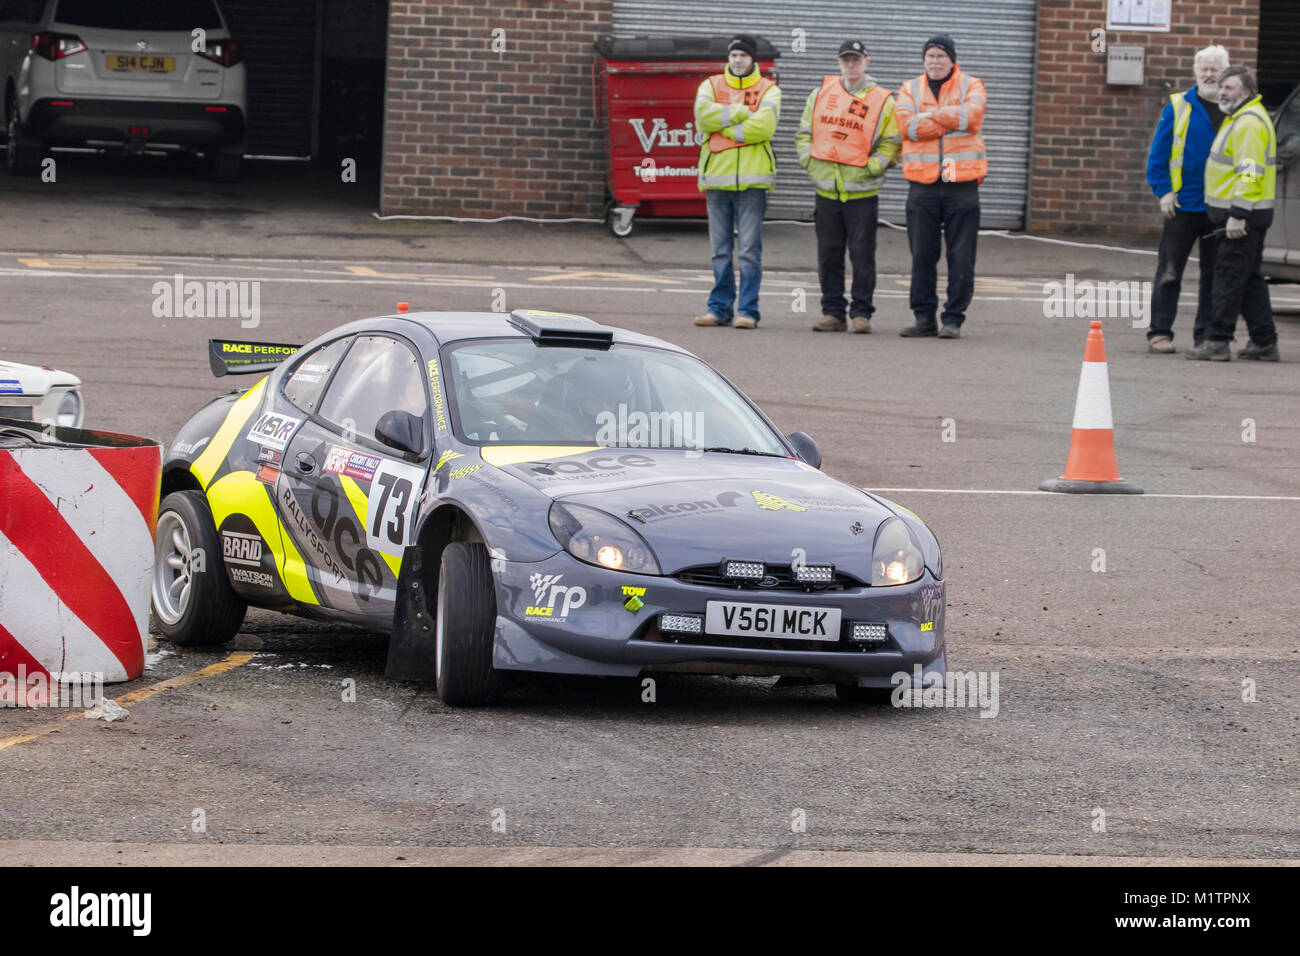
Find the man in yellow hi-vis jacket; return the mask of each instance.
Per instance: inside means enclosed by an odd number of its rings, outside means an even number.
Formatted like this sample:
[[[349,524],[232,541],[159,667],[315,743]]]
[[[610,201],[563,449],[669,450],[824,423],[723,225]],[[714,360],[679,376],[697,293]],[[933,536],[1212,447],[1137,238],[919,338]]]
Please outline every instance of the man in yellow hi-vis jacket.
[[[770,142],[780,116],[781,90],[771,79],[762,76],[757,64],[757,39],[744,33],[733,38],[728,46],[728,62],[723,72],[709,77],[699,85],[694,105],[695,128],[709,136],[700,147],[698,187],[705,192],[715,283],[708,299],[706,314],[694,318],[697,326],[722,326],[734,324],[736,328],[756,329],[759,319],[759,290],[761,282],[761,235],[767,195],[775,183],[775,159]],[[738,302],[733,263],[733,231],[739,238],[740,281]]]
[[[1238,358],[1278,362],[1277,337],[1267,285],[1260,272],[1265,235],[1272,223],[1276,181],[1276,132],[1267,111],[1262,107],[1253,75],[1243,67],[1230,67],[1219,76],[1219,104],[1226,117],[1214,140],[1205,168],[1205,201],[1211,221],[1226,230],[1215,257],[1212,299],[1213,321],[1202,344],[1186,353],[1188,359],[1227,361],[1238,315],[1245,317],[1250,341],[1237,354]]]

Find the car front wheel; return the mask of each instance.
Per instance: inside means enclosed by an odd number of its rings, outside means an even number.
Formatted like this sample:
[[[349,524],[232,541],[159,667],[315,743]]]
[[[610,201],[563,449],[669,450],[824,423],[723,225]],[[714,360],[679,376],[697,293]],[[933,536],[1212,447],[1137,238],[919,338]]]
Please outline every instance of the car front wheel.
[[[439,697],[449,706],[479,706],[493,702],[500,694],[503,676],[492,665],[496,614],[496,599],[490,559],[485,544],[456,542],[447,545],[442,554],[435,625],[436,641],[436,684]]]
[[[234,593],[226,577],[221,547],[207,500],[201,491],[173,492],[162,501],[158,516],[152,589],[152,609],[162,635],[173,643],[184,646],[205,646],[225,643],[235,635],[243,621],[247,605]]]

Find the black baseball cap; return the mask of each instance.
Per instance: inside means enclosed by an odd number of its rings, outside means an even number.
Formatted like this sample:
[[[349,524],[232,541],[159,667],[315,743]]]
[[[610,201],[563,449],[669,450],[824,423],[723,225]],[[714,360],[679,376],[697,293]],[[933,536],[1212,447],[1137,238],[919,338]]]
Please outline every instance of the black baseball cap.
[[[867,53],[865,46],[860,40],[846,40],[840,45],[837,56],[851,53],[860,55],[865,57]]]

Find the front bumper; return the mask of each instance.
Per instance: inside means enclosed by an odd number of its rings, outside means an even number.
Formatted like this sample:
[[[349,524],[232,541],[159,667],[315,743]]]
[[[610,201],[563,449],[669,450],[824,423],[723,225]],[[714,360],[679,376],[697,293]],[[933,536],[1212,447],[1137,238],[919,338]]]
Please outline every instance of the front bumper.
[[[582,563],[563,552],[537,563],[493,561],[498,610],[494,659],[497,669],[609,676],[635,676],[644,671],[677,670],[701,673],[786,675],[856,683],[865,687],[893,688],[892,675],[920,667],[927,682],[946,671],[944,636],[945,585],[928,572],[910,585],[821,592],[773,591],[687,584],[672,577],[645,576],[604,570]],[[661,633],[657,627],[660,612],[704,614],[707,602],[719,600],[840,609],[843,624],[834,642]],[[857,645],[846,638],[849,621],[885,622],[889,633],[884,644]],[[626,606],[631,597],[643,603],[635,611]]]
[[[27,133],[51,145],[79,145],[91,141],[154,144],[199,145],[232,144],[243,142],[245,135],[245,113],[238,105],[226,103],[177,102],[153,100],[97,99],[70,95],[66,97],[40,99],[33,103],[24,124]]]

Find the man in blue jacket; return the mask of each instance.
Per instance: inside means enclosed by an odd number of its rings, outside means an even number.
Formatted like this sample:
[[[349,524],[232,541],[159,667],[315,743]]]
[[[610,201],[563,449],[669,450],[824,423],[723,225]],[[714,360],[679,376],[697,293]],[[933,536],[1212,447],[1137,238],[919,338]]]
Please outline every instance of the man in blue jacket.
[[[1218,240],[1206,211],[1204,192],[1204,168],[1215,136],[1225,116],[1218,106],[1218,76],[1229,64],[1227,52],[1222,46],[1209,46],[1195,54],[1194,69],[1196,84],[1186,91],[1172,94],[1162,113],[1148,156],[1147,180],[1157,198],[1165,220],[1158,252],[1158,263],[1151,296],[1148,347],[1152,353],[1174,353],[1172,328],[1177,310],[1183,273],[1192,248],[1199,241],[1199,298],[1193,333],[1194,345],[1200,345],[1212,320],[1213,311],[1211,295],[1214,260]]]

